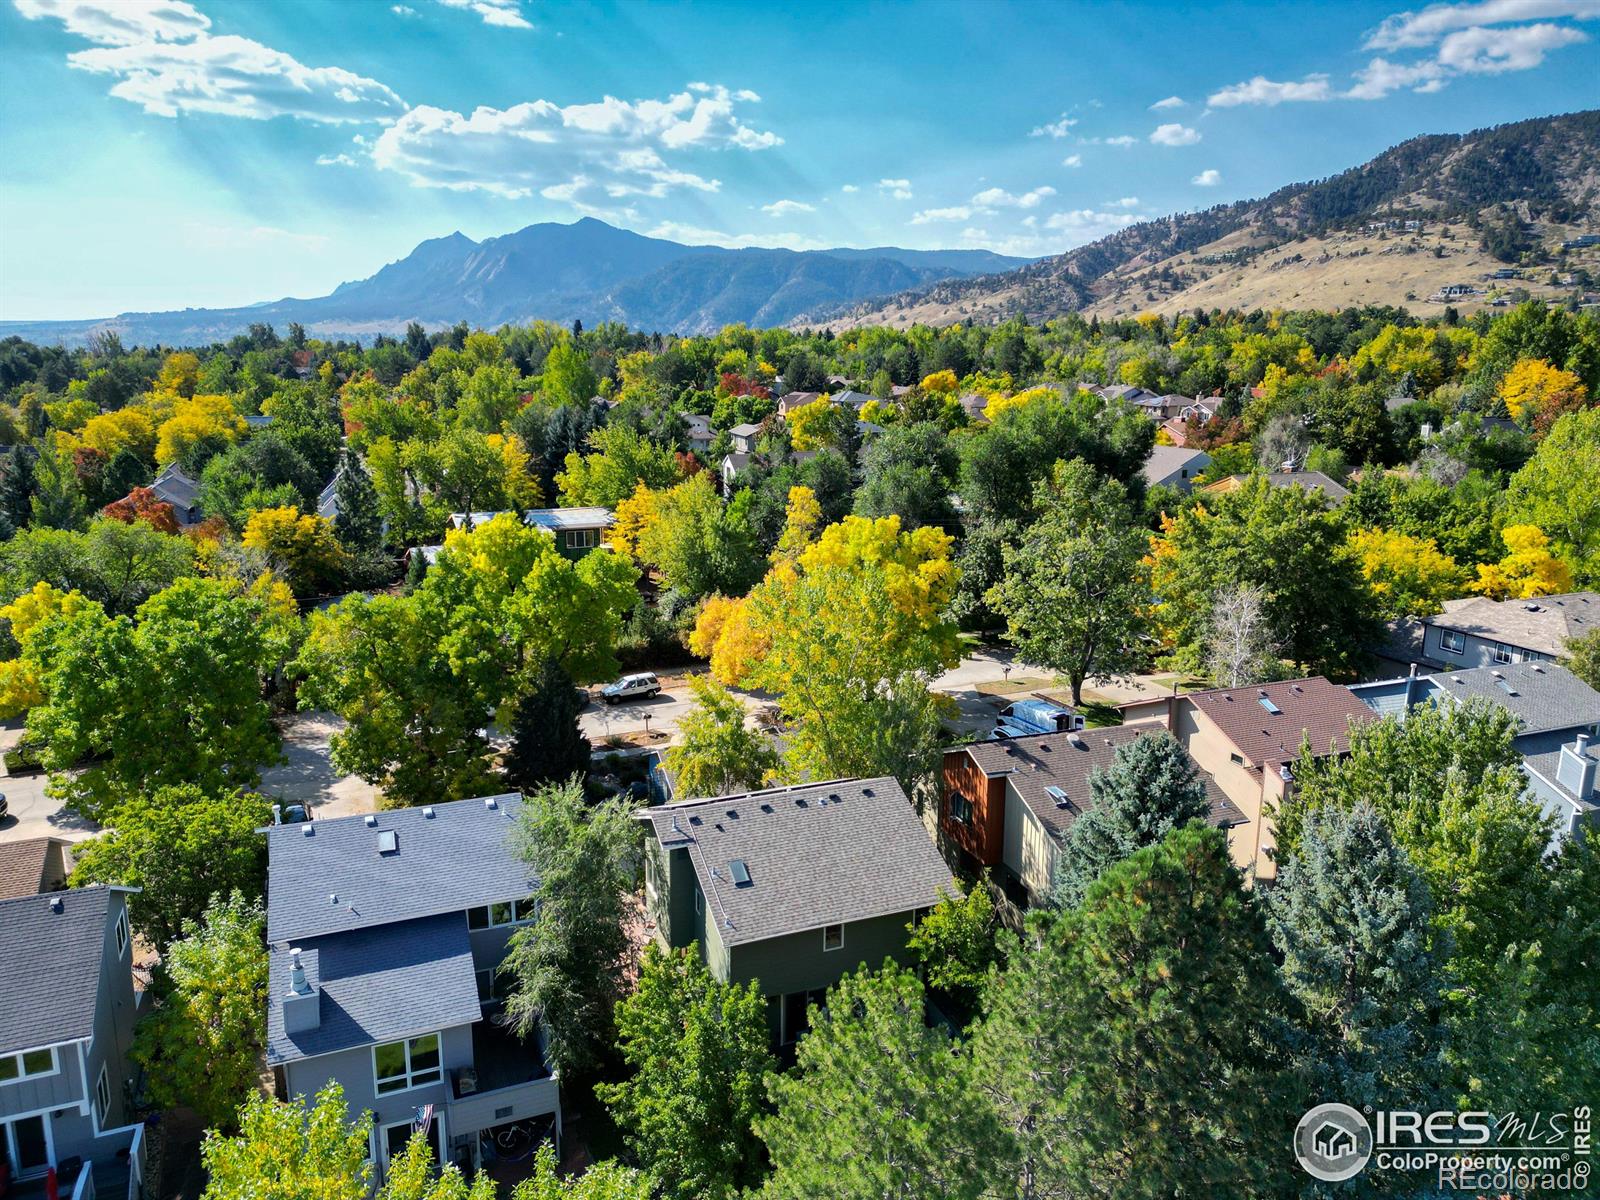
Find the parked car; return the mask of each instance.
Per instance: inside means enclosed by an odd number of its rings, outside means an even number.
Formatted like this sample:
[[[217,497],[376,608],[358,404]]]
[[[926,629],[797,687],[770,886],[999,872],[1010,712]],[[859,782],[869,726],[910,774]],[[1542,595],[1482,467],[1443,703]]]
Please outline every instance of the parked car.
[[[7,798],[4,793],[0,793],[0,820],[4,819],[8,813],[9,809]]]
[[[648,672],[642,672],[624,676],[612,683],[605,685],[601,690],[601,696],[606,704],[615,704],[624,700],[640,698],[650,698],[660,694],[661,686],[656,674]]]

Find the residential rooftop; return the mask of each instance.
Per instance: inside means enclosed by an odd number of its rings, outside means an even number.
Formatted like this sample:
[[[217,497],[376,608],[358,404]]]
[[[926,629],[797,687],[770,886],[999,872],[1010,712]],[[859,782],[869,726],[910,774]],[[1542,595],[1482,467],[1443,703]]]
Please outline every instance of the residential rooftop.
[[[1258,770],[1290,762],[1298,756],[1304,738],[1316,755],[1348,750],[1350,724],[1374,720],[1374,712],[1347,688],[1319,676],[1297,680],[1191,693],[1186,697],[1230,739],[1251,768]]]
[[[933,906],[959,889],[910,802],[892,777],[831,781],[674,804],[639,811],[635,817],[650,824],[663,849],[686,849],[724,944],[736,945]]]
[[[70,843],[61,838],[41,837],[0,843],[0,901],[36,895],[49,889],[71,870]]]
[[[1047,830],[1060,837],[1093,805],[1089,778],[1094,771],[1111,766],[1119,749],[1147,736],[1168,736],[1163,723],[1148,721],[1071,733],[1049,733],[1003,740],[983,741],[952,749],[965,751],[986,777],[1007,776],[1019,796]],[[1196,776],[1204,787],[1210,807],[1210,823],[1224,828],[1245,822],[1244,814],[1229,800],[1209,773],[1196,766]]]
[[[516,856],[509,841],[522,800],[518,794],[507,794],[268,828],[268,942],[286,944],[334,933],[418,919],[531,896],[538,885],[530,867]]]
[[[1445,601],[1443,612],[1423,619],[1426,624],[1461,632],[1486,640],[1497,641],[1554,657],[1564,653],[1566,643],[1600,626],[1600,594],[1591,590],[1527,599],[1496,601],[1483,596]]]
[[[111,897],[115,888],[100,885],[0,901],[0,1054],[92,1038]]]
[[[1493,701],[1517,716],[1523,734],[1535,734],[1553,730],[1586,727],[1600,724],[1600,694],[1560,665],[1552,662],[1525,662],[1438,673],[1427,677],[1439,692],[1459,701],[1475,695]]]

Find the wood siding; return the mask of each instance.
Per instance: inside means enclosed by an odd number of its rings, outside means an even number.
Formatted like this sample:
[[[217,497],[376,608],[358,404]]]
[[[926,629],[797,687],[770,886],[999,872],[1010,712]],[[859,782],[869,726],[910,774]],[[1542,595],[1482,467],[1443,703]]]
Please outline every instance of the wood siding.
[[[952,750],[944,755],[939,819],[942,833],[967,856],[983,867],[991,867],[1002,861],[1005,835],[1005,778],[1001,776],[991,779],[985,776],[965,750]],[[971,806],[971,820],[964,823],[951,817],[951,795],[958,791],[967,798]]]

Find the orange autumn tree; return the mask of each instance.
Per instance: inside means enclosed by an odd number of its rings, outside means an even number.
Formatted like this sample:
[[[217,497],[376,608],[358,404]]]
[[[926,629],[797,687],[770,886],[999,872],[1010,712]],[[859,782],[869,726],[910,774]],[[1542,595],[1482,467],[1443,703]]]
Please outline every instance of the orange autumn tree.
[[[146,486],[132,489],[129,495],[108,505],[102,510],[105,516],[130,525],[141,520],[162,533],[177,534],[179,529],[173,506],[169,503],[159,500],[153,490]]]

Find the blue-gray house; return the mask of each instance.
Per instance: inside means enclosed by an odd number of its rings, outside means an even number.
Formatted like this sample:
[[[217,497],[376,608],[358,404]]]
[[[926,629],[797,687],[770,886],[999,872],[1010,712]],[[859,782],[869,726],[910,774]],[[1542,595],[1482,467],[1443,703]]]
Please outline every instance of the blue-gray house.
[[[1520,729],[1514,744],[1521,754],[1529,790],[1555,819],[1552,847],[1584,826],[1600,826],[1600,793],[1596,786],[1600,755],[1600,694],[1556,662],[1526,661],[1425,675],[1415,673],[1396,679],[1352,685],[1350,691],[1380,715],[1403,715],[1425,702],[1451,703],[1477,696],[1501,705],[1517,718]]]
[[[95,885],[0,901],[0,1161],[7,1164],[13,1181],[44,1177],[54,1168],[61,1197],[132,1200],[140,1194],[144,1162],[143,1125],[134,1121],[129,1051],[142,993],[134,987],[133,942],[126,909],[127,889]]]
[[[517,1125],[539,1137],[560,1134],[559,1084],[543,1057],[541,1036],[521,1040],[500,1021],[503,984],[496,974],[514,929],[534,919],[537,881],[508,845],[521,797],[505,795],[269,828],[268,938],[271,948],[267,1054],[279,1096],[312,1095],[331,1079],[340,1082],[353,1115],[369,1109],[374,1115],[373,1156],[380,1175],[416,1129],[425,1127],[438,1161],[479,1166],[492,1151],[494,1135]]]

